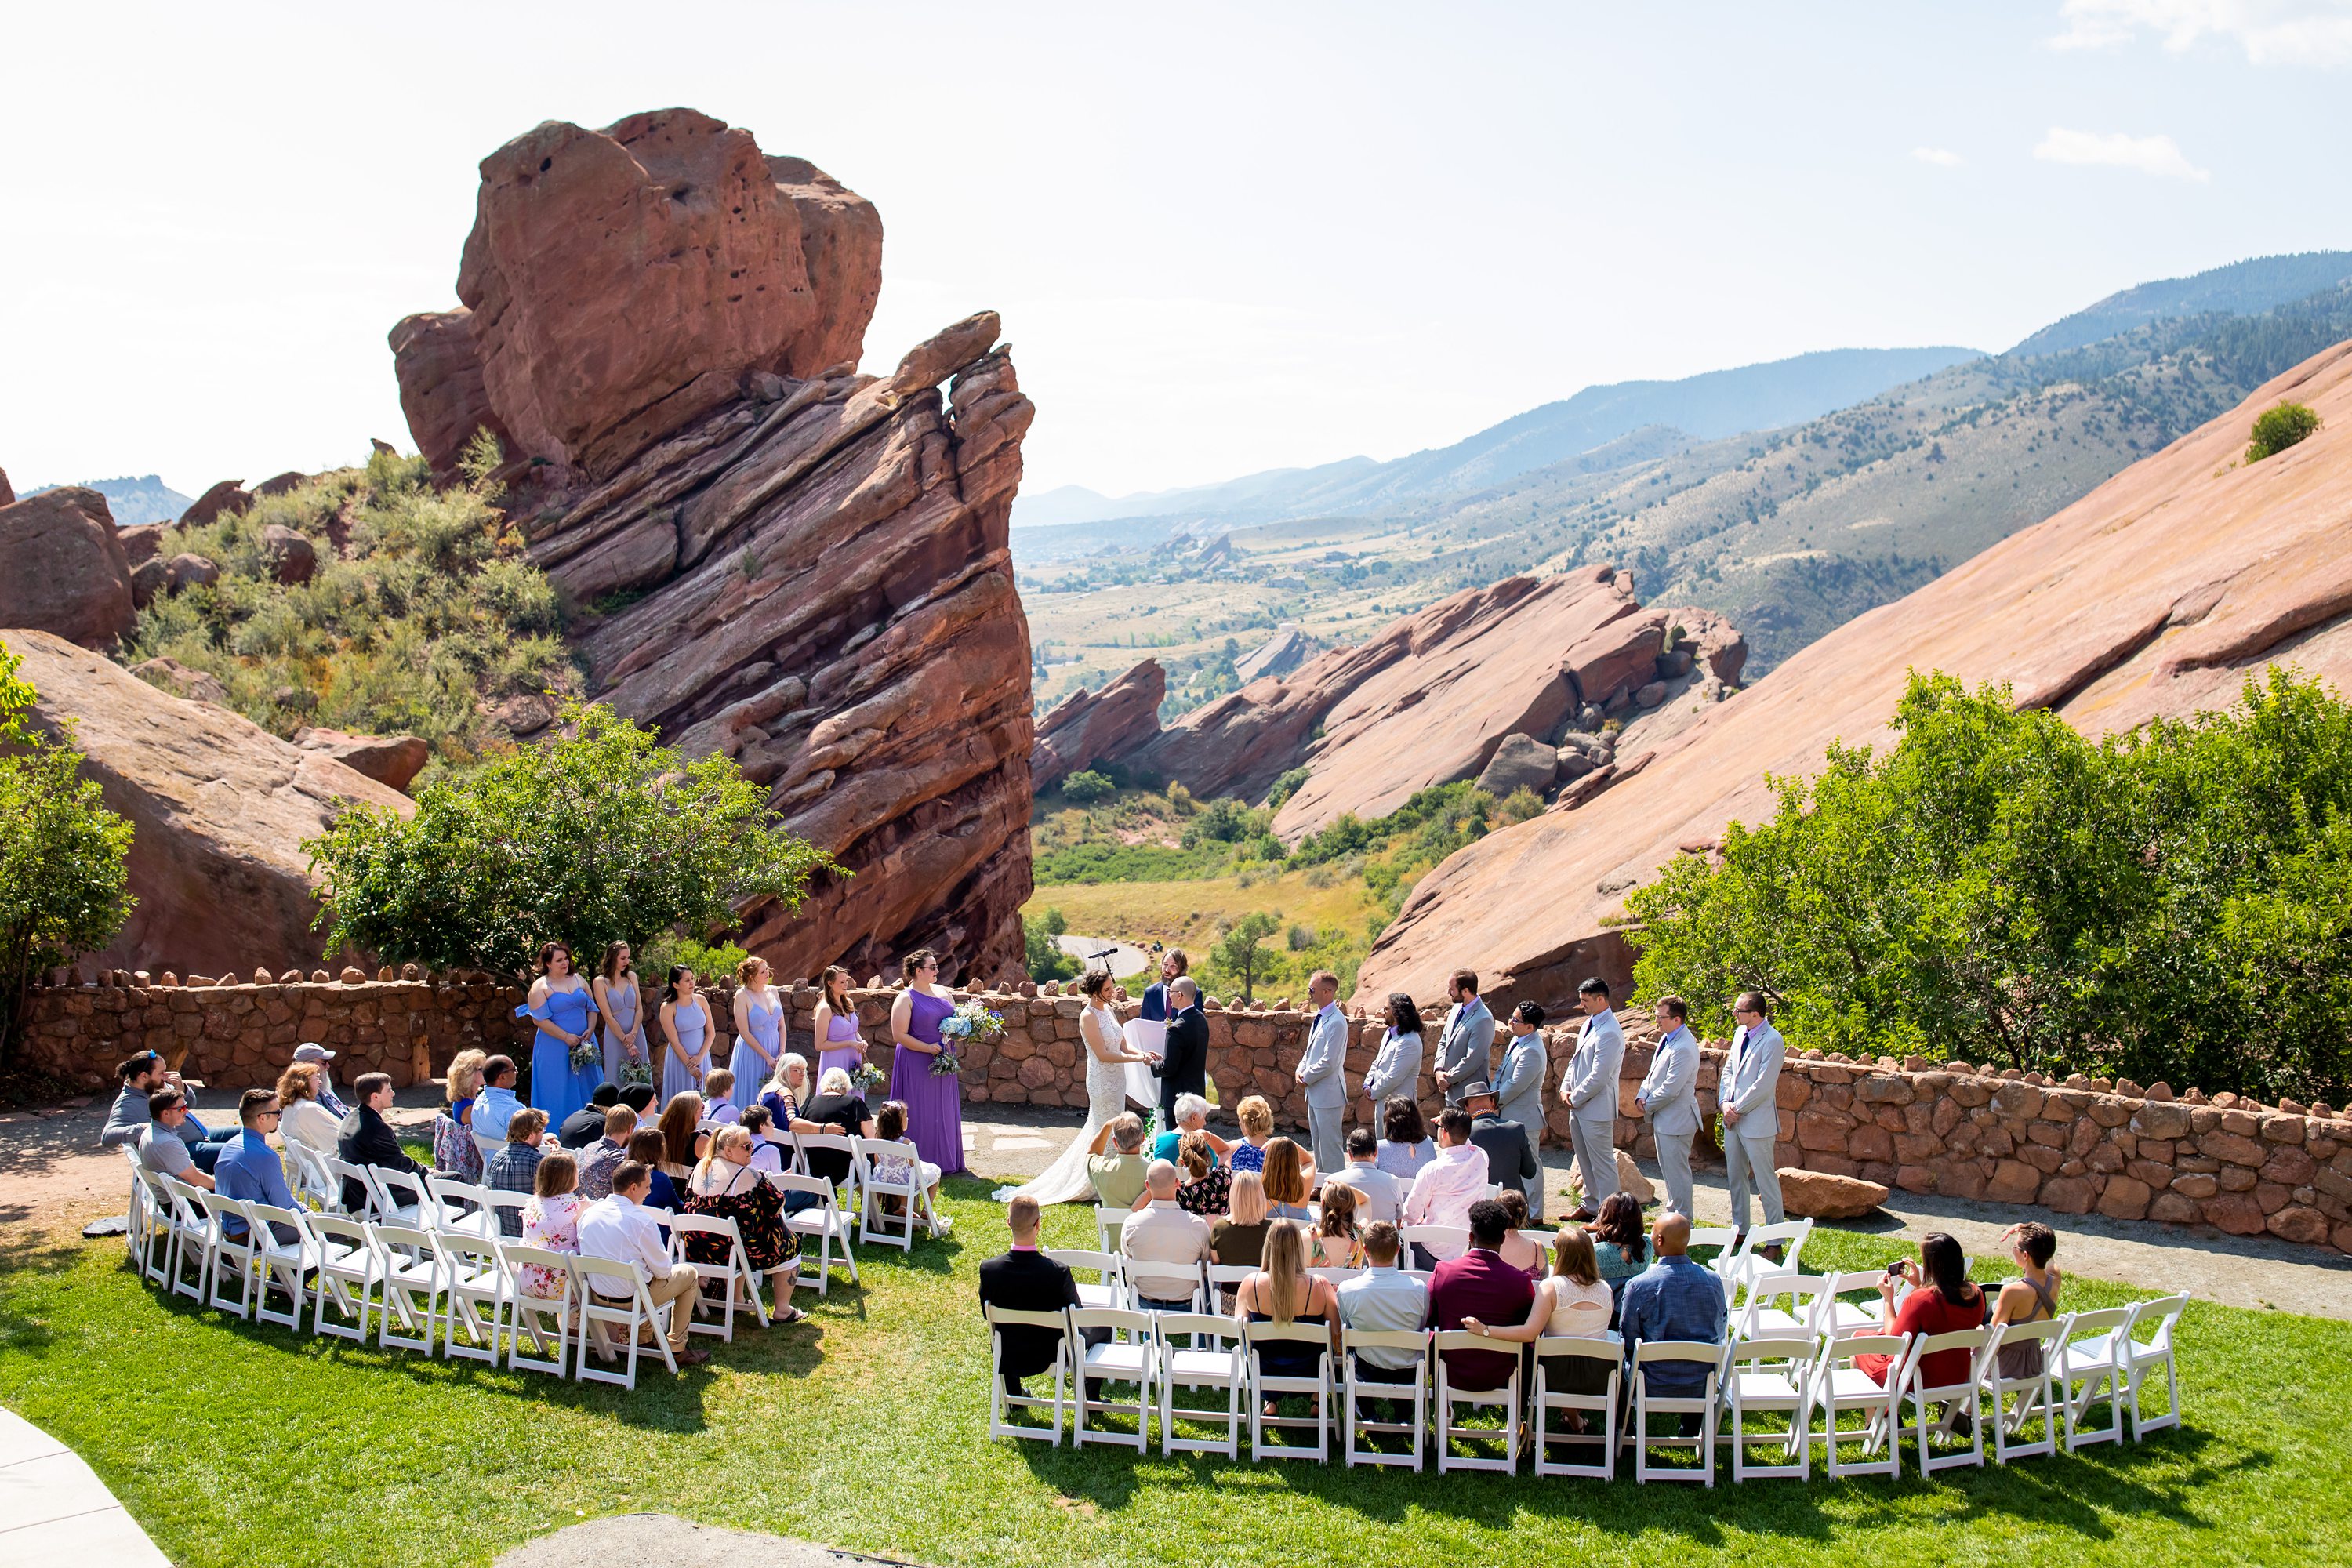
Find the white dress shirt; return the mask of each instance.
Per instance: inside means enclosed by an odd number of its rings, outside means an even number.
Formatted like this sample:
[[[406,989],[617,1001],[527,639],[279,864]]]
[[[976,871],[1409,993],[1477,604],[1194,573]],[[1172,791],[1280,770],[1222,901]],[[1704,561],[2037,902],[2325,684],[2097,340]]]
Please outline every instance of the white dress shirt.
[[[615,1193],[587,1205],[578,1220],[579,1249],[582,1255],[637,1265],[641,1278],[648,1281],[665,1278],[669,1270],[668,1249],[663,1242],[657,1222],[640,1203]]]
[[[1428,1293],[1426,1284],[1394,1267],[1373,1266],[1340,1285],[1338,1291],[1339,1314],[1345,1327],[1370,1331],[1415,1331],[1423,1328],[1427,1322]],[[1394,1370],[1409,1368],[1423,1358],[1412,1352],[1374,1347],[1359,1352],[1365,1363]]]
[[[1474,1143],[1440,1148],[1436,1160],[1418,1172],[1403,1206],[1403,1223],[1409,1226],[1426,1225],[1467,1228],[1469,1207],[1485,1197],[1489,1180],[1486,1154]],[[1446,1239],[1423,1245],[1433,1257],[1444,1259],[1459,1257],[1466,1250],[1466,1241]]]
[[[1154,1199],[1126,1221],[1119,1248],[1129,1262],[1128,1278],[1136,1294],[1157,1300],[1191,1300],[1199,1279],[1199,1264],[1210,1255],[1211,1227],[1205,1219],[1182,1210],[1174,1200]]]

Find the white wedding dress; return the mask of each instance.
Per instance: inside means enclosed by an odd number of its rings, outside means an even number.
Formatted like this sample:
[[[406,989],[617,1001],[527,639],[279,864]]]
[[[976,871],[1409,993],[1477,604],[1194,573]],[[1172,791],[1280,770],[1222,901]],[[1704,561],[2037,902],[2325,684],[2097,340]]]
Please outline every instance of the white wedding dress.
[[[1089,1146],[1103,1126],[1126,1111],[1127,1063],[1100,1058],[1081,1038],[1087,1064],[1087,1117],[1083,1127],[1057,1161],[1042,1174],[1020,1187],[1001,1193],[1001,1196],[1028,1195],[1043,1205],[1096,1202],[1096,1193],[1087,1168]],[[1090,1027],[1098,1031],[1098,1038],[1115,1049],[1123,1042],[1122,1031],[1110,1007],[1091,1005],[1081,1021],[1082,1033]]]

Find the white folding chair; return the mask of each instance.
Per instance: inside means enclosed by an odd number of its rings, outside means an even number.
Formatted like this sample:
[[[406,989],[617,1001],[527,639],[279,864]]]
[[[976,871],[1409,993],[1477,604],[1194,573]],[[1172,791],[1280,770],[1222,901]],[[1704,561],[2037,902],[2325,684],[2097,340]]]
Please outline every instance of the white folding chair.
[[[367,1231],[376,1252],[383,1286],[383,1309],[378,1314],[378,1348],[404,1348],[431,1354],[445,1288],[443,1258],[432,1233],[409,1226],[377,1223]]]
[[[1492,1470],[1515,1473],[1520,1443],[1520,1348],[1518,1344],[1460,1330],[1437,1331],[1431,1340],[1437,1367],[1434,1413],[1436,1468],[1441,1475],[1451,1470]],[[1486,1391],[1456,1387],[1448,1352],[1507,1352],[1511,1363],[1507,1380],[1502,1387]],[[1456,1406],[1498,1410],[1504,1422],[1500,1429],[1456,1424]],[[1474,1450],[1468,1457],[1455,1457],[1452,1446],[1456,1438]],[[1480,1446],[1500,1440],[1500,1455],[1480,1452]]]
[[[317,1247],[303,1220],[307,1211],[298,1211],[249,1200],[243,1205],[249,1222],[247,1238],[256,1259],[257,1278],[254,1298],[254,1316],[257,1321],[299,1331],[307,1292],[306,1277],[316,1268]],[[268,1304],[270,1289],[274,1285],[285,1294],[289,1303],[285,1310],[274,1310]],[[291,1240],[279,1236],[281,1229],[290,1235]]]
[[[142,1248],[142,1237],[146,1228],[149,1202],[147,1187],[142,1177],[142,1166],[134,1142],[119,1145],[126,1160],[130,1173],[129,1189],[124,1216],[126,1259],[143,1275],[146,1271]]]
[[[1210,1311],[1232,1311],[1232,1304],[1224,1296],[1225,1291],[1235,1291],[1253,1274],[1259,1271],[1255,1265],[1225,1265],[1209,1261],[1202,1266],[1205,1309]]]
[[[1713,1261],[1712,1267],[1732,1291],[1745,1286],[1754,1275],[1769,1271],[1798,1269],[1801,1254],[1813,1229],[1814,1221],[1807,1218],[1753,1227],[1734,1247],[1724,1249]],[[1778,1263],[1763,1256],[1763,1247],[1780,1246],[1784,1253]]]
[[[1024,1311],[990,1305],[985,1310],[991,1341],[989,1436],[1047,1440],[1050,1446],[1059,1446],[1066,1384],[1070,1364],[1067,1317],[1064,1311]],[[1055,1384],[1052,1399],[1007,1389],[1004,1384],[1003,1331],[1008,1328],[1026,1328],[1053,1332],[1057,1346],[1052,1369]],[[1051,1426],[1042,1427],[1011,1419],[1016,1410],[1051,1409]]]
[[[1460,1257],[1467,1250],[1470,1237],[1466,1226],[1434,1225],[1401,1226],[1399,1232],[1402,1256],[1408,1260],[1412,1258],[1411,1248],[1415,1243],[1429,1247],[1433,1243],[1451,1250],[1433,1254],[1442,1258]]]
[[[550,1373],[561,1380],[568,1374],[574,1351],[584,1356],[584,1345],[575,1344],[573,1333],[577,1308],[585,1285],[577,1276],[572,1255],[517,1244],[493,1243],[509,1282],[508,1306],[509,1314],[507,1359],[509,1370],[530,1370]],[[553,1295],[537,1295],[523,1288],[524,1268],[541,1269],[557,1286]],[[533,1353],[525,1354],[526,1341]]]
[[[1825,1445],[1825,1472],[1833,1479],[1849,1475],[1900,1475],[1900,1450],[1897,1439],[1904,1372],[1912,1343],[1909,1336],[1876,1333],[1849,1335],[1823,1341],[1817,1355],[1813,1398],[1822,1415],[1821,1440]],[[1854,1363],[1860,1355],[1885,1355],[1889,1359],[1884,1382],[1874,1379]],[[1843,1444],[1860,1443],[1862,1458],[1851,1462],[1843,1459]],[[1840,1417],[1852,1413],[1863,1417],[1860,1427],[1843,1426]]]
[[[1159,1366],[1159,1340],[1152,1313],[1109,1308],[1066,1308],[1068,1326],[1067,1344],[1077,1360],[1073,1447],[1082,1447],[1089,1442],[1132,1447],[1140,1454],[1148,1451],[1151,1414]],[[1136,1426],[1132,1435],[1088,1426],[1089,1414],[1132,1417]],[[1099,1382],[1107,1396],[1113,1383],[1134,1383],[1138,1390],[1132,1402],[1094,1397],[1087,1387]],[[1087,1343],[1087,1330],[1108,1330],[1110,1337],[1100,1343]]]
[[[469,1125],[468,1130],[485,1169],[489,1161],[504,1145],[503,1138],[493,1138],[475,1131]]]
[[[1829,1281],[1827,1277],[1805,1275],[1794,1269],[1761,1270],[1748,1276],[1743,1302],[1730,1312],[1731,1337],[1738,1339],[1773,1337],[1814,1337],[1822,1292]]]
[[[1984,1417],[1992,1424],[1993,1455],[1996,1464],[2006,1465],[2011,1458],[2054,1456],[2062,1417],[2056,1399],[2053,1369],[2072,1321],[2068,1314],[2055,1319],[2026,1324],[2008,1323],[1996,1326],[1980,1365],[1980,1386],[1990,1402]],[[2003,1374],[2000,1363],[2002,1348],[2029,1342],[2038,1346],[2037,1370],[2013,1378]],[[2043,1421],[2041,1438],[2027,1440],[2022,1434],[2037,1415]]]
[[[314,1310],[311,1332],[365,1342],[370,1314],[385,1311],[381,1266],[365,1225],[347,1215],[320,1213],[307,1215],[304,1223],[318,1248],[317,1274],[313,1285]],[[351,1322],[329,1322],[330,1307]]]
[[[432,1229],[488,1241],[496,1238],[499,1234],[488,1188],[435,1172],[426,1177],[432,1201]]]
[[[576,1380],[613,1384],[634,1391],[640,1348],[639,1331],[648,1331],[665,1365],[674,1375],[678,1371],[660,1319],[637,1264],[583,1255],[571,1259],[580,1288],[581,1344],[574,1361]],[[592,1350],[606,1348],[606,1330],[619,1329],[625,1342],[625,1371],[617,1373],[593,1365]]]
[[[1249,1382],[1245,1340],[1241,1324],[1228,1315],[1162,1312],[1154,1315],[1160,1350],[1160,1427],[1162,1455],[1176,1451],[1220,1453],[1229,1459],[1238,1458],[1244,1418],[1243,1405]],[[1222,1388],[1227,1396],[1224,1410],[1178,1404],[1173,1394],[1178,1385],[1188,1389]],[[1225,1436],[1219,1441],[1177,1436],[1176,1423],[1180,1418],[1204,1425],[1223,1422]]]
[[[297,1140],[289,1138],[284,1141],[284,1147],[294,1166],[292,1188],[297,1198],[325,1210],[341,1212],[343,1206],[340,1182],[333,1177],[320,1152]]]
[[[836,1203],[833,1185],[817,1176],[764,1172],[761,1178],[786,1194],[802,1193],[816,1198],[818,1203],[785,1215],[786,1226],[803,1241],[793,1285],[814,1284],[821,1297],[828,1295],[834,1248],[837,1245],[854,1286],[859,1281],[851,1243],[851,1226]]]
[[[155,1173],[134,1162],[133,1170],[134,1186],[141,1195],[136,1206],[138,1224],[131,1234],[138,1249],[136,1259],[143,1278],[152,1285],[170,1287],[175,1235],[173,1201]]]
[[[1811,1331],[1820,1338],[1841,1339],[1855,1334],[1883,1334],[1882,1305],[1876,1295],[1877,1287],[1886,1277],[1883,1270],[1851,1270],[1822,1275],[1813,1296],[1817,1310]],[[1865,1293],[1861,1302],[1845,1300],[1849,1293]]]
[[[717,1323],[705,1323],[698,1318],[689,1321],[689,1333],[697,1331],[716,1335],[731,1344],[734,1316],[740,1303],[749,1308],[763,1329],[769,1325],[768,1312],[734,1218],[679,1213],[669,1216],[672,1263],[693,1268],[705,1285],[720,1284],[724,1291],[715,1299],[707,1288],[700,1295],[697,1310],[706,1306],[719,1316]],[[688,1258],[687,1237],[699,1234],[721,1239],[728,1256],[724,1263],[694,1262]]]
[[[213,1236],[206,1303],[216,1310],[235,1312],[241,1320],[251,1318],[257,1249],[243,1204],[209,1190],[200,1190],[199,1198],[210,1219]],[[229,1298],[226,1289],[233,1269],[238,1286],[235,1300]]]
[[[168,1268],[171,1291],[205,1304],[211,1287],[217,1227],[199,1189],[176,1178],[159,1174],[155,1179],[168,1201],[172,1236]],[[194,1280],[186,1276],[191,1260],[196,1268]]]
[[[812,1174],[808,1156],[814,1152],[827,1152],[847,1155],[847,1170],[838,1185],[843,1189],[839,1205],[845,1213],[862,1212],[862,1189],[865,1174],[865,1161],[859,1151],[859,1140],[845,1133],[794,1134],[803,1161],[802,1174]]]
[[[1129,1210],[1098,1205],[1094,1209],[1098,1250],[1113,1253],[1119,1252],[1125,1224],[1131,1215]]]
[[[1379,1331],[1347,1329],[1342,1332],[1341,1363],[1343,1401],[1341,1410],[1343,1458],[1348,1466],[1409,1467],[1416,1473],[1423,1471],[1432,1387],[1429,1363],[1430,1334],[1424,1331]],[[1404,1381],[1392,1381],[1365,1376],[1361,1356],[1369,1349],[1409,1353],[1414,1358]],[[1410,1405],[1411,1421],[1377,1420],[1366,1414],[1366,1405],[1374,1398]],[[1403,1437],[1409,1445],[1404,1453],[1391,1453],[1364,1440],[1378,1436]]]
[[[1809,1479],[1811,1442],[1811,1366],[1819,1342],[1809,1336],[1760,1337],[1731,1342],[1721,1385],[1724,1411],[1728,1415],[1733,1481],[1738,1484],[1752,1478]],[[1754,1415],[1779,1415],[1785,1423],[1782,1430],[1750,1431],[1748,1421]],[[1780,1452],[1779,1463],[1751,1458],[1753,1450],[1776,1447]]]
[[[488,1237],[503,1244],[511,1244],[520,1241],[524,1227],[524,1214],[532,1195],[485,1187],[479,1188]]]
[[[1711,1247],[1717,1248],[1717,1259],[1733,1249],[1738,1238],[1738,1232],[1732,1226],[1693,1226],[1688,1246],[1691,1250]]]
[[[1271,1458],[1328,1459],[1333,1384],[1328,1329],[1316,1324],[1252,1322],[1243,1324],[1249,1358],[1251,1458],[1255,1460]],[[1311,1377],[1268,1374],[1263,1364],[1264,1352],[1269,1346],[1314,1346],[1318,1368]],[[1286,1394],[1303,1395],[1313,1400],[1313,1413],[1310,1417],[1282,1416],[1265,1415],[1264,1405]],[[1312,1428],[1314,1444],[1266,1440],[1269,1427],[1276,1435]]]
[[[1904,1394],[1912,1404],[1914,1420],[1895,1432],[1897,1446],[1906,1436],[1916,1442],[1919,1470],[1924,1478],[1939,1470],[1983,1464],[1982,1433],[1977,1407],[1985,1353],[1992,1331],[1979,1327],[1914,1338],[1903,1373]],[[1926,1369],[1929,1356],[1965,1352],[1967,1371],[1961,1382],[1929,1384]],[[1967,1447],[1938,1453],[1930,1440],[1936,1437],[1957,1438],[1965,1425]],[[1944,1412],[1931,1423],[1928,1410],[1941,1405]]]
[[[1076,1279],[1080,1307],[1091,1310],[1127,1308],[1130,1302],[1122,1278],[1123,1258],[1116,1253],[1078,1248],[1044,1248],[1045,1258],[1072,1270],[1075,1279],[1078,1270],[1093,1270],[1098,1277],[1096,1282]]]
[[[923,1221],[932,1237],[940,1234],[938,1217],[931,1205],[928,1186],[936,1169],[917,1159],[911,1144],[864,1138],[856,1140],[863,1164],[858,1234],[861,1242],[879,1241],[911,1252],[918,1219]],[[901,1212],[891,1215],[884,1205],[895,1199]]]
[[[440,1258],[446,1297],[443,1352],[445,1359],[467,1358],[497,1364],[500,1334],[506,1321],[507,1302],[513,1288],[496,1242],[473,1232],[444,1228],[432,1233]]]
[[[406,1228],[425,1230],[436,1228],[439,1212],[424,1180],[412,1173],[380,1165],[363,1167],[374,1192],[377,1218],[383,1222]]]
[[[1575,1476],[1612,1479],[1615,1475],[1618,1446],[1617,1422],[1624,1350],[1617,1333],[1604,1336],[1541,1336],[1535,1342],[1535,1378],[1530,1414],[1530,1441],[1535,1476]],[[1603,1393],[1572,1394],[1557,1385],[1570,1366],[1580,1362],[1604,1362],[1608,1383]],[[1549,1458],[1554,1444],[1569,1447],[1593,1446],[1598,1458],[1589,1464]],[[1550,1430],[1549,1416],[1554,1413],[1580,1415],[1588,1425],[1586,1433]],[[1591,1431],[1597,1417],[1598,1432]]]
[[[2126,1375],[2124,1359],[2137,1305],[2075,1313],[2053,1372],[2053,1385],[2062,1401],[2067,1452],[2099,1443],[2122,1442],[2126,1405],[2122,1393]],[[2107,1407],[2107,1424],[2090,1427],[2087,1419],[2103,1396]]]
[[[1624,1439],[1634,1447],[1634,1475],[1640,1484],[1654,1479],[1702,1482],[1711,1489],[1715,1479],[1716,1421],[1724,1345],[1702,1342],[1678,1341],[1634,1342],[1633,1360],[1633,1421]],[[1644,1368],[1667,1363],[1691,1364],[1705,1368],[1701,1391],[1689,1395],[1653,1394]],[[1700,1417],[1701,1433],[1692,1436],[1652,1434],[1649,1418],[1659,1415],[1678,1418],[1688,1414]],[[1657,1448],[1691,1450],[1698,1463],[1692,1468],[1654,1463],[1653,1453]]]
[[[1307,1268],[1307,1272],[1311,1278],[1325,1280],[1332,1284],[1335,1290],[1350,1280],[1361,1276],[1366,1271],[1360,1268],[1318,1266]]]
[[[2190,1297],[2187,1291],[2141,1303],[2126,1342],[2119,1347],[2123,1360],[2126,1397],[2135,1442],[2142,1441],[2148,1431],[2180,1425],[2180,1408],[2174,1345],[2175,1331]],[[2142,1413],[2142,1388],[2147,1377],[2161,1367],[2168,1394],[2163,1412],[2151,1419]],[[2144,1341],[2138,1337],[2144,1330],[2151,1335]]]
[[[334,1198],[327,1206],[329,1212],[346,1214],[352,1219],[365,1223],[385,1216],[379,1212],[380,1195],[366,1169],[324,1153],[318,1155],[319,1162],[328,1174]],[[352,1207],[346,1199],[355,1192],[359,1200],[358,1206]]]

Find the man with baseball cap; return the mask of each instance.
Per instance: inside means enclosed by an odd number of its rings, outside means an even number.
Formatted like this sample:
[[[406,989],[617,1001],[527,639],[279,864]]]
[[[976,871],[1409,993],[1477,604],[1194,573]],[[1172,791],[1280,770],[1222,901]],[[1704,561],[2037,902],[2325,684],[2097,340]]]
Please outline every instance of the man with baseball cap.
[[[304,1042],[297,1047],[292,1057],[293,1062],[316,1064],[319,1068],[319,1092],[317,1098],[320,1106],[340,1120],[349,1115],[352,1109],[339,1099],[333,1087],[331,1062],[337,1054],[314,1042]]]

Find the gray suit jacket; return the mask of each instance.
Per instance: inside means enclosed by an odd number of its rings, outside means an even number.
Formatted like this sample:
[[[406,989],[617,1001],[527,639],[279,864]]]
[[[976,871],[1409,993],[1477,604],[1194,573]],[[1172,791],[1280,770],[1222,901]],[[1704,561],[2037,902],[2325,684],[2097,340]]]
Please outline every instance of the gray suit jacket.
[[[1679,1027],[1661,1041],[1639,1092],[1654,1133],[1678,1135],[1696,1133],[1699,1125],[1696,1094],[1700,1057],[1698,1043],[1687,1026]]]
[[[1344,1065],[1348,1034],[1347,1018],[1335,1003],[1322,1009],[1313,1023],[1296,1077],[1304,1089],[1306,1103],[1311,1108],[1328,1109],[1343,1107],[1346,1100]]]
[[[1423,1037],[1417,1033],[1401,1033],[1388,1032],[1362,1081],[1362,1091],[1379,1104],[1393,1094],[1415,1096],[1423,1053]]]
[[[1447,1104],[1460,1104],[1462,1085],[1485,1075],[1496,1023],[1481,997],[1467,1005],[1455,1004],[1450,1008],[1441,1038],[1435,1069],[1449,1074],[1454,1081],[1444,1095]]]
[[[1613,1124],[1618,1107],[1618,1081],[1624,1047],[1622,1030],[1612,1011],[1585,1017],[1570,1065],[1568,1098],[1575,1119],[1593,1125]]]
[[[1778,1135],[1777,1085],[1785,1056],[1785,1042],[1768,1020],[1752,1031],[1744,1026],[1736,1031],[1718,1089],[1718,1106],[1739,1110],[1741,1121],[1726,1131],[1748,1143],[1771,1143]]]
[[[1542,1095],[1548,1072],[1548,1052],[1540,1031],[1531,1031],[1524,1037],[1509,1037],[1492,1087],[1498,1100],[1498,1114],[1505,1120],[1514,1121],[1528,1129],[1532,1138],[1539,1141],[1547,1121]]]

